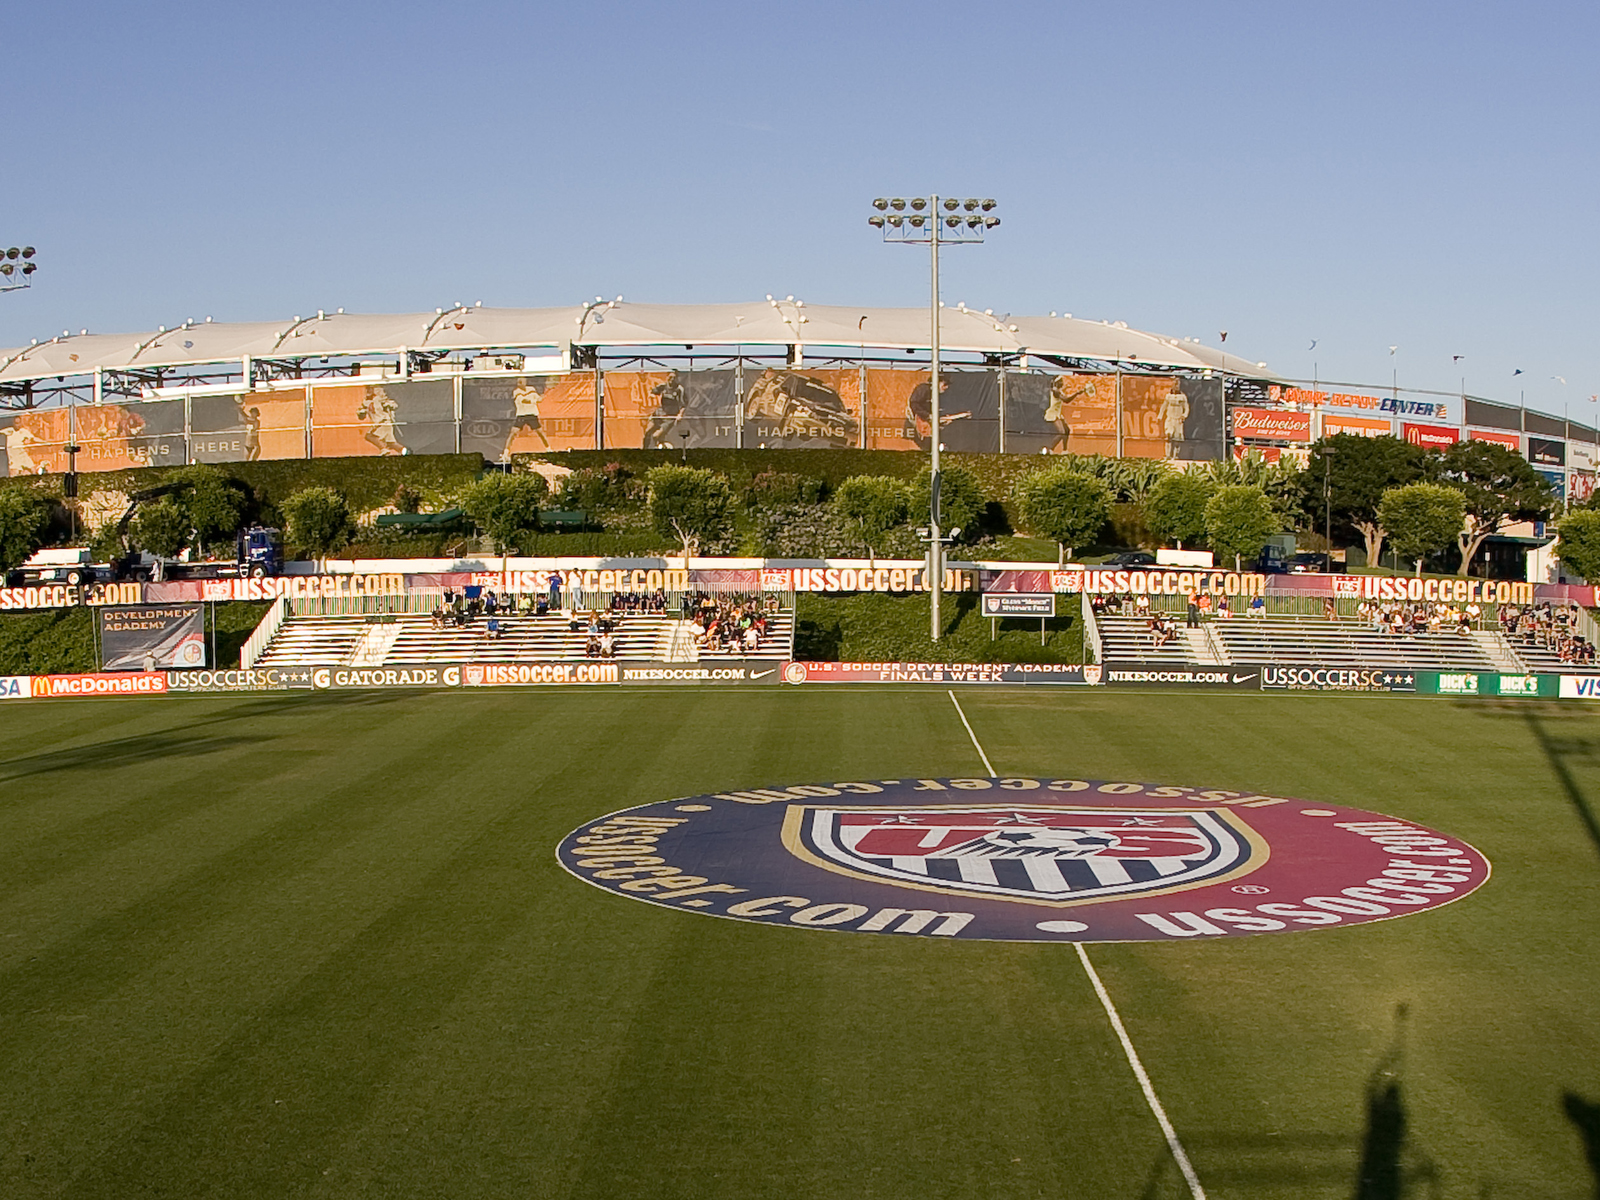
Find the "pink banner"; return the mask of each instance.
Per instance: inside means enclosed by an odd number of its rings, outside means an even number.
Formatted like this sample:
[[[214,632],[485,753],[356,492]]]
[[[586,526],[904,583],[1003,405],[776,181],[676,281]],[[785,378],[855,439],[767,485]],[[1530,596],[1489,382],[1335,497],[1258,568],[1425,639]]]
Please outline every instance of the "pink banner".
[[[1408,442],[1426,449],[1444,450],[1460,441],[1460,431],[1454,427],[1408,423],[1403,423],[1404,439]]]
[[[1232,415],[1233,435],[1238,438],[1253,438],[1293,442],[1309,442],[1311,438],[1311,417],[1309,413],[1248,408],[1236,408]]]

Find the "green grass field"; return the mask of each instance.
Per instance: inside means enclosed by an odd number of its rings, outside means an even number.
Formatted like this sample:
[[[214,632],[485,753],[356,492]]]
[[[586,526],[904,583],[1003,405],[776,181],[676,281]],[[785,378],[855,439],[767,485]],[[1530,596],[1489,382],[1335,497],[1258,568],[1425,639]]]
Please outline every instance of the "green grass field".
[[[1072,946],[859,936],[731,922],[608,896],[561,871],[553,847],[581,822],[619,807],[702,792],[847,778],[981,774],[978,758],[946,691],[810,689],[319,694],[10,704],[0,736],[0,1197],[147,1197],[1002,1198],[1158,1198],[1190,1195]],[[1209,1197],[1587,1197],[1597,1187],[1563,1094],[1600,1102],[1600,964],[1593,953],[1600,865],[1600,730],[1589,710],[1569,706],[1338,696],[970,691],[957,694],[996,770],[1250,789],[1355,805],[1416,820],[1471,841],[1495,863],[1487,886],[1442,910],[1365,926],[1195,943],[1092,945],[1089,952]],[[1402,1110],[1369,1121],[1368,1082],[1381,1067],[1397,1072]],[[1357,1190],[1364,1155],[1375,1181]]]

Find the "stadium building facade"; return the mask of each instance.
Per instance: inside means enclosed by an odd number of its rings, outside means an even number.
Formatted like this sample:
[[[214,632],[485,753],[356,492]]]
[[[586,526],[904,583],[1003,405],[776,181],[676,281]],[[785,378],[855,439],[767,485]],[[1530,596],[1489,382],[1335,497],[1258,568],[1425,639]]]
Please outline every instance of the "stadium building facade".
[[[791,299],[722,305],[639,305],[618,300],[550,310],[458,306],[422,314],[382,315],[327,312],[270,323],[189,322],[140,335],[69,334],[0,353],[0,470],[9,475],[269,459],[479,452],[488,460],[561,449],[809,448],[926,449],[931,441],[927,310],[809,306]],[[1194,461],[1258,450],[1275,459],[1327,433],[1395,434],[1429,446],[1477,435],[1515,446],[1567,494],[1588,494],[1596,465],[1594,430],[1476,398],[1294,386],[1253,362],[1197,342],[1074,317],[1009,317],[956,306],[942,310],[941,444],[951,451],[1096,454]]]

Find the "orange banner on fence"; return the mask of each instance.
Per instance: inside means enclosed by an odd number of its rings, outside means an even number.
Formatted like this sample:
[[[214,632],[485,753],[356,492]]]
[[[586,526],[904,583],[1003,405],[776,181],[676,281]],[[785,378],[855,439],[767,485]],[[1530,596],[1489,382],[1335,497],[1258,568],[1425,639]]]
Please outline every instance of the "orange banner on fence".
[[[885,368],[869,370],[866,401],[867,445],[868,449],[928,449],[931,444],[931,390],[929,386],[929,372],[925,370],[898,370]]]
[[[1158,459],[1176,458],[1185,437],[1185,424],[1190,414],[1190,401],[1177,380],[1167,376],[1101,374],[1097,375],[1062,375],[1052,379],[1049,403],[1043,418],[1059,430],[1061,437],[1052,449],[1057,453],[1090,454]]]
[[[1330,412],[1322,415],[1322,436],[1329,437],[1342,434],[1366,437],[1392,436],[1393,430],[1392,422],[1386,419],[1367,418],[1337,415]]]

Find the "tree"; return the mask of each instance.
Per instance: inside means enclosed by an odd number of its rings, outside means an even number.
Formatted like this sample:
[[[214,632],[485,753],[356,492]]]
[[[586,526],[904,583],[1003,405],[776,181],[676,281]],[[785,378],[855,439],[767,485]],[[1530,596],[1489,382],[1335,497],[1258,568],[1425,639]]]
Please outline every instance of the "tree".
[[[0,573],[21,564],[43,545],[50,521],[51,506],[48,500],[26,488],[13,487],[0,490]]]
[[[1387,533],[1376,513],[1385,491],[1423,480],[1428,452],[1392,436],[1368,438],[1350,434],[1338,434],[1315,443],[1307,467],[1300,475],[1300,505],[1312,528],[1321,528],[1324,515],[1324,483],[1328,484],[1331,515],[1336,526],[1349,534],[1359,534],[1364,540],[1368,564],[1377,566]]]
[[[334,489],[325,487],[309,487],[293,493],[280,505],[287,524],[286,532],[288,541],[295,550],[313,557],[327,557],[343,548],[355,534],[356,526],[344,494]]]
[[[1078,473],[1066,467],[1052,467],[1025,476],[1014,486],[1013,501],[1023,525],[1029,532],[1057,541],[1059,551],[1058,562],[1063,564],[1074,549],[1091,543],[1109,518],[1113,494],[1102,480]]]
[[[240,484],[215,467],[204,465],[195,465],[173,473],[167,482],[187,486],[183,491],[175,494],[175,502],[184,514],[201,547],[222,542],[232,543],[243,521],[247,505],[247,498]]]
[[[882,535],[905,522],[911,510],[913,495],[911,487],[901,480],[882,476],[854,476],[839,484],[830,503],[836,515],[856,530],[871,556]]]
[[[963,468],[941,466],[941,473],[939,525],[943,534],[958,528],[962,531],[962,541],[977,537],[980,519],[988,503],[975,476]],[[923,468],[913,486],[912,516],[920,522],[930,513],[931,468]]]
[[[1256,559],[1268,540],[1280,527],[1268,497],[1259,488],[1238,485],[1220,488],[1205,506],[1206,531],[1213,550],[1222,562],[1232,557],[1236,569],[1240,569],[1241,559]]]
[[[1464,519],[1456,538],[1462,559],[1457,573],[1464,576],[1483,541],[1511,524],[1548,518],[1556,502],[1549,484],[1521,455],[1505,446],[1473,439],[1454,444],[1435,463],[1440,482],[1461,492],[1464,500]]]
[[[153,502],[143,504],[139,509],[133,525],[133,541],[140,548],[163,558],[176,557],[189,543],[193,532],[193,528],[189,515],[178,501],[171,496],[165,496]]]
[[[478,528],[503,547],[514,545],[522,536],[536,527],[539,508],[548,495],[549,485],[543,476],[535,473],[513,474],[494,472],[485,475],[469,486],[462,495],[461,508]]]
[[[1192,541],[1204,534],[1207,528],[1207,506],[1215,491],[1213,483],[1200,473],[1184,471],[1168,475],[1154,486],[1144,504],[1145,521],[1153,534],[1162,542],[1174,542],[1180,549],[1185,541]]]
[[[686,558],[695,553],[702,542],[722,538],[731,530],[733,491],[726,477],[712,470],[676,465],[666,465],[651,469],[645,476],[648,493],[648,508],[653,526],[658,534],[679,539]]]
[[[1378,506],[1377,517],[1397,552],[1407,560],[1415,562],[1419,576],[1423,561],[1428,555],[1446,547],[1463,527],[1464,500],[1459,490],[1441,485],[1418,483],[1391,489],[1385,492]]]
[[[1592,583],[1600,580],[1600,513],[1591,509],[1568,512],[1560,523],[1557,553],[1563,563],[1574,573]]]

